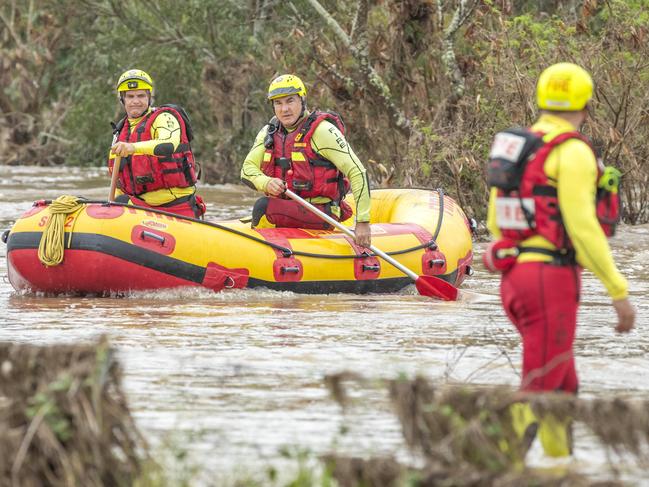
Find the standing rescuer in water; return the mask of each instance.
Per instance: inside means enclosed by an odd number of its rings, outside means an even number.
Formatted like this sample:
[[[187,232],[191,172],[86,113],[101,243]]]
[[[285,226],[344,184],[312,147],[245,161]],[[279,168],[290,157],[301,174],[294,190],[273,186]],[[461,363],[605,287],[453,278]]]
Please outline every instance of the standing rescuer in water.
[[[531,129],[512,129],[498,133],[491,148],[487,182],[491,186],[487,225],[495,240],[484,253],[484,263],[490,270],[502,272],[501,299],[506,313],[521,335],[523,348],[522,391],[561,391],[576,395],[578,386],[573,350],[580,293],[582,267],[592,271],[607,289],[617,315],[616,332],[629,332],[634,326],[635,310],[628,298],[628,283],[616,267],[606,237],[611,236],[619,217],[618,188],[620,173],[612,167],[604,168],[597,159],[590,142],[579,130],[588,117],[588,106],[593,94],[592,78],[583,68],[570,63],[560,63],[549,67],[540,76],[537,86],[537,104],[542,113]],[[570,454],[569,421],[562,422],[546,417],[539,422],[539,436],[546,453],[552,456],[564,456]],[[522,429],[536,420],[530,410],[522,404],[511,412]]]
[[[121,156],[118,185],[121,194],[117,201],[163,210],[185,216],[200,218],[205,212],[205,205],[201,197],[197,195],[195,185],[197,181],[196,165],[190,143],[193,138],[189,118],[181,107],[173,105],[152,106],[154,94],[153,80],[146,72],[132,68],[121,75],[117,84],[118,97],[127,114],[114,126],[114,133],[108,165],[111,172],[114,165],[115,156]]]
[[[275,116],[258,134],[250,151],[246,157],[241,170],[241,179],[246,185],[267,194],[254,204],[252,227],[291,227],[321,229],[331,229],[329,225],[296,202],[282,197],[285,189],[289,189],[335,219],[341,221],[347,220],[352,214],[351,208],[343,199],[350,186],[356,202],[355,240],[358,245],[366,247],[371,246],[370,215],[370,190],[366,170],[344,137],[344,126],[339,116],[333,112],[309,111],[306,105],[306,89],[302,81],[295,75],[282,75],[271,81],[266,98],[271,102]]]

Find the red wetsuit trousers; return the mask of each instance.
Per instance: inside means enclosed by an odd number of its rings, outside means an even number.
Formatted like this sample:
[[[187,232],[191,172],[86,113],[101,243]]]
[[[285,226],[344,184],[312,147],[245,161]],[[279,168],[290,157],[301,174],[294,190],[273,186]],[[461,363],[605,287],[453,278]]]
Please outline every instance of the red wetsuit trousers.
[[[501,297],[506,313],[521,335],[523,347],[523,367],[521,389],[531,391],[562,391],[575,394],[578,388],[573,349],[581,283],[581,267],[566,265],[562,266],[538,262],[519,263],[503,274],[501,285]]]

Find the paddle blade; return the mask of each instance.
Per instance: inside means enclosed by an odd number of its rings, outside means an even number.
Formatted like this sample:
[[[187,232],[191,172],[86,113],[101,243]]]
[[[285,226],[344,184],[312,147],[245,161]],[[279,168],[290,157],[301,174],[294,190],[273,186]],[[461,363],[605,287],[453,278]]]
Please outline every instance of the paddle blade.
[[[421,295],[432,297],[448,301],[453,301],[457,300],[458,290],[455,286],[440,278],[433,276],[420,275],[415,282],[415,284],[417,289]]]

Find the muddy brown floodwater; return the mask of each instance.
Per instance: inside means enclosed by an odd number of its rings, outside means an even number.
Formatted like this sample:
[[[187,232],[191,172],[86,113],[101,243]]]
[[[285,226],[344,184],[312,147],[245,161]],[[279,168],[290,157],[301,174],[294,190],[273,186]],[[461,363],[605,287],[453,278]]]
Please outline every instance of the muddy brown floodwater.
[[[392,453],[412,461],[404,449],[398,423],[389,410],[386,393],[380,386],[356,390],[357,404],[345,414],[330,398],[322,380],[325,374],[348,370],[377,379],[420,373],[435,380],[492,384],[518,384],[520,359],[519,338],[502,313],[498,298],[498,280],[476,263],[476,274],[465,282],[460,300],[450,304],[419,296],[412,286],[398,295],[305,295],[264,290],[239,290],[217,294],[199,288],[132,294],[122,298],[46,297],[15,292],[6,279],[6,246],[0,244],[0,340],[36,344],[75,342],[106,333],[117,350],[125,371],[124,383],[137,424],[154,446],[163,444],[186,452],[185,465],[196,465],[203,473],[194,478],[197,484],[246,472],[257,472],[282,460],[281,450],[298,447],[318,454],[334,449],[355,454]],[[649,397],[649,306],[646,302],[649,280],[649,225],[623,228],[611,243],[617,260],[631,283],[631,295],[638,309],[638,329],[624,337],[613,332],[615,314],[601,284],[590,273],[586,273],[575,349],[583,397],[605,397],[612,394],[645,399]],[[0,230],[8,228],[35,200],[69,194],[101,200],[107,196],[108,178],[102,169],[12,167],[0,166]],[[246,216],[256,196],[244,187],[226,185],[202,187],[211,220]],[[574,467],[596,476],[609,475],[605,455],[585,430],[577,430]],[[637,486],[646,483],[644,471],[623,459],[616,463],[622,478]],[[543,465],[546,460],[534,449],[530,461]]]

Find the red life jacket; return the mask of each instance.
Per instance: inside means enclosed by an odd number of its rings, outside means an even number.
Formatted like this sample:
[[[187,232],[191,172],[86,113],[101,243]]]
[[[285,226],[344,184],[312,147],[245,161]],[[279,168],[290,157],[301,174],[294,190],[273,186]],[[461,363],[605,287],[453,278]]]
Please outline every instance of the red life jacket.
[[[496,220],[504,239],[517,243],[535,235],[542,235],[560,250],[568,250],[573,248],[563,223],[560,211],[556,187],[549,184],[549,179],[544,170],[544,164],[551,151],[560,144],[570,139],[576,138],[585,142],[593,150],[591,143],[584,135],[576,131],[561,133],[547,142],[543,141],[543,134],[532,132],[526,129],[512,129],[498,133],[492,146],[487,173],[489,186],[498,188],[496,200]],[[619,195],[616,187],[615,192],[606,190],[600,187],[597,191],[597,216],[607,236],[611,236],[620,217]],[[603,172],[598,164],[598,182]]]
[[[192,186],[197,182],[196,166],[190,144],[192,137],[191,128],[182,108],[172,105],[164,105],[152,109],[132,130],[126,118],[122,119],[115,127],[114,134],[114,142],[118,141],[131,143],[151,140],[151,127],[157,116],[164,112],[169,112],[178,120],[181,130],[180,143],[172,155],[151,155],[135,154],[122,158],[119,177],[119,187],[126,194],[136,196],[159,189],[177,187],[183,188]],[[113,160],[110,159],[108,164],[112,172]]]
[[[261,168],[264,174],[284,180],[288,188],[303,198],[326,197],[335,202],[340,202],[350,188],[350,183],[332,162],[323,158],[314,152],[311,146],[311,140],[314,132],[318,125],[324,120],[331,122],[344,134],[344,125],[339,115],[333,112],[314,111],[300,123],[296,129],[290,133],[286,132],[274,116],[268,126],[268,134],[264,143],[266,148]]]

